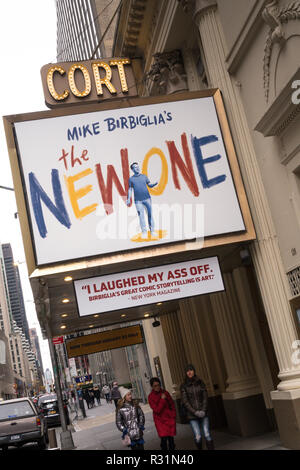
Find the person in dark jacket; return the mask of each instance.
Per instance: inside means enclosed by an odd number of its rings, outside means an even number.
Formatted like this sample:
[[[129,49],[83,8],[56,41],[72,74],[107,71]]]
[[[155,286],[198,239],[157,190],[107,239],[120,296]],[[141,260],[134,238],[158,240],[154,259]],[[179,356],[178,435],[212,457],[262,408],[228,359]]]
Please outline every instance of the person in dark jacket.
[[[161,439],[161,450],[175,450],[174,436],[176,435],[176,410],[174,402],[171,396],[167,391],[162,389],[160,380],[156,377],[150,379],[150,384],[152,388],[152,392],[148,395],[148,402],[153,412],[153,418],[158,434]]]
[[[143,433],[145,421],[145,417],[143,412],[137,401],[132,398],[131,390],[125,388],[121,386],[119,390],[120,390],[121,398],[118,403],[116,411],[116,425],[118,429],[122,432],[122,439],[124,439],[126,435],[130,438],[130,444],[127,446],[130,446],[132,450],[143,451],[144,449],[144,444]]]
[[[99,387],[95,386],[93,390],[94,392],[94,397],[96,398],[98,406],[101,406],[101,393]]]
[[[119,390],[118,383],[116,382],[114,382],[110,394],[110,398],[111,402],[113,400],[115,404],[116,409],[117,407],[118,402],[121,398],[121,395]]]
[[[180,386],[182,404],[186,411],[188,419],[192,428],[196,445],[199,450],[202,450],[202,439],[205,438],[206,442],[206,446],[208,450],[213,450],[214,446],[210,431],[209,419],[207,415],[208,405],[208,396],[205,384],[196,374],[194,366],[190,364],[185,368],[186,375],[184,383]]]
[[[90,396],[88,390],[85,389],[83,392],[83,397],[86,402],[88,408],[88,410],[91,406]]]
[[[89,397],[90,408],[93,408],[95,405],[95,401],[94,401],[95,399],[94,392],[92,388],[91,387],[88,391]]]

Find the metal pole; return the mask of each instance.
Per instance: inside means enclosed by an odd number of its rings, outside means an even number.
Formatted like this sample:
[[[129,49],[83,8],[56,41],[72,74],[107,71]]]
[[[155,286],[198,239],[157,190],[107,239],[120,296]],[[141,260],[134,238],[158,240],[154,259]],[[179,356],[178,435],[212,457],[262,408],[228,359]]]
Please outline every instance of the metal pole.
[[[58,403],[59,412],[60,414],[62,431],[61,436],[61,449],[71,449],[75,448],[71,432],[67,429],[66,418],[63,405],[63,400],[58,371],[58,365],[56,353],[52,340],[52,336],[50,330],[48,322],[46,322],[46,326],[49,346],[50,354],[53,368],[54,376],[55,389],[57,397]]]
[[[67,426],[65,416],[63,404],[63,400],[62,393],[59,376],[59,371],[58,367],[57,354],[51,338],[48,339],[48,340],[53,369],[54,375],[55,389],[57,397],[59,410],[61,419],[61,426],[64,433],[67,429]]]

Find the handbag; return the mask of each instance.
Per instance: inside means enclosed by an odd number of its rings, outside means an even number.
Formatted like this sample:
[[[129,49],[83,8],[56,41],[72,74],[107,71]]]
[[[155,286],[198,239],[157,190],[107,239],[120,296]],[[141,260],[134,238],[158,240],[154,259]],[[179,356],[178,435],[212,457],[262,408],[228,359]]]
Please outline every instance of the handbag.
[[[123,445],[125,446],[129,446],[131,444],[131,440],[128,434],[126,434],[122,440]]]

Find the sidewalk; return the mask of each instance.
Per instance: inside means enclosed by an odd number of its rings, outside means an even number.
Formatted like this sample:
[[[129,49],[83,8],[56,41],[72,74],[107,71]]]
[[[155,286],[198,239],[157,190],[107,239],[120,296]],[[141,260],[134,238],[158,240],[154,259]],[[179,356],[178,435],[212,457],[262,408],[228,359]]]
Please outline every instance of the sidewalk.
[[[117,429],[115,423],[115,408],[114,404],[107,404],[101,399],[102,405],[90,409],[86,409],[87,418],[81,418],[81,412],[79,411],[80,418],[73,422],[73,440],[77,450],[125,450],[121,440],[121,434]],[[284,450],[280,442],[279,435],[275,432],[249,438],[243,438],[229,434],[226,430],[222,431],[212,431],[216,449],[223,450]],[[149,405],[141,405],[146,419],[144,437],[146,450],[160,450],[160,442],[153,421],[152,412]],[[192,431],[188,424],[177,424],[176,448],[179,450],[195,450]],[[72,412],[71,419],[75,416]]]
[[[101,399],[101,405],[90,409],[87,408],[86,403],[85,406],[86,418],[82,418],[82,414],[80,408],[78,412],[79,419],[74,420],[75,413],[71,413],[70,415],[75,431],[77,432],[107,423],[114,422],[115,420],[115,407],[114,403],[108,405],[105,400]]]

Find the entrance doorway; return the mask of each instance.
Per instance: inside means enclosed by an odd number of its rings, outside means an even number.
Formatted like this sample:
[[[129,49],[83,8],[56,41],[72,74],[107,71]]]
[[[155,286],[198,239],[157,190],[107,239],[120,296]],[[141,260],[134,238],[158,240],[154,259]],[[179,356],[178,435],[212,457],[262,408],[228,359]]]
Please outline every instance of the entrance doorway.
[[[191,363],[195,366],[196,372],[206,384],[209,396],[209,411],[212,427],[216,429],[227,428],[231,433],[242,436],[251,436],[277,429],[270,394],[278,384],[278,366],[268,325],[249,251],[243,246],[237,245],[230,248],[224,256],[219,257],[225,287],[226,291],[179,300],[172,312],[164,312],[163,305],[159,317],[161,332],[156,327],[151,335],[162,334],[165,344],[160,349],[157,343],[151,352],[152,359],[166,355],[166,361],[161,361],[162,372],[165,377],[166,387],[172,390],[180,411],[180,386],[184,379],[185,364]]]

